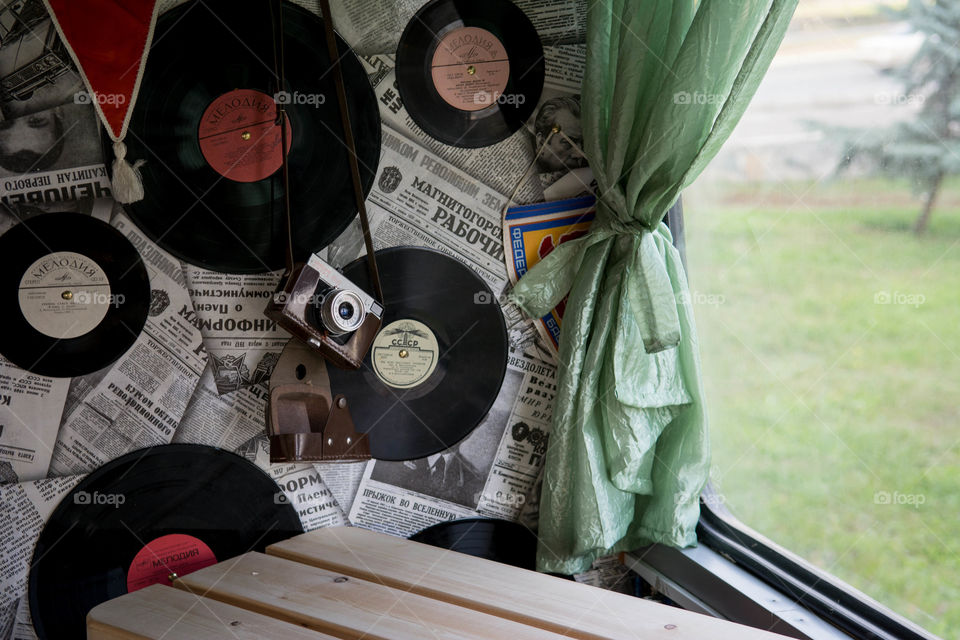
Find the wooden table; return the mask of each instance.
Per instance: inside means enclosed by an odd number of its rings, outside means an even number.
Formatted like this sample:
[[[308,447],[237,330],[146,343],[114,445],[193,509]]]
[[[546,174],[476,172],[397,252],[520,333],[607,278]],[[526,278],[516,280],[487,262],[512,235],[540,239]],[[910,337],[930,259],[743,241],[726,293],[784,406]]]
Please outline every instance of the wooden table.
[[[344,638],[360,640],[493,639],[522,640],[536,638],[716,640],[772,640],[785,637],[633,597],[357,528],[346,527],[317,530],[269,547],[266,554],[252,552],[176,579],[173,587],[155,585],[98,605],[87,617],[89,640],[142,638],[171,640],[276,638],[294,640]]]

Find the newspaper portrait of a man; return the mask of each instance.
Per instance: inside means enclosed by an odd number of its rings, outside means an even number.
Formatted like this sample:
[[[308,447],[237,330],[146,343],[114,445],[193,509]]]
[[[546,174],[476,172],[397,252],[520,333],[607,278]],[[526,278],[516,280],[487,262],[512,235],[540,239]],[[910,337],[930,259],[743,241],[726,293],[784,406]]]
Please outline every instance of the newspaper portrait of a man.
[[[536,161],[541,177],[548,176],[553,179],[543,185],[547,186],[571,170],[587,166],[586,159],[577,147],[583,148],[583,143],[580,117],[581,113],[580,96],[561,95],[544,101],[538,110],[534,124],[535,143],[538,149],[550,136],[550,140]],[[561,135],[549,136],[554,126],[559,127],[567,137],[575,143],[576,147]]]

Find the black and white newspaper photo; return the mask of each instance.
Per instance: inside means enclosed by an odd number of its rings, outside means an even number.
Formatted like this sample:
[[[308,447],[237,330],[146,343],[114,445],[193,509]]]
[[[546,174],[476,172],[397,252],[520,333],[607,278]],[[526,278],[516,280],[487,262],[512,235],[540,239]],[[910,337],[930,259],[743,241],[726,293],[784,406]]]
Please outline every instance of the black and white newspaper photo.
[[[63,42],[59,36],[42,0],[1,0],[0,5],[0,116],[4,121],[39,112],[64,104],[89,102],[89,96]]]
[[[0,201],[7,207],[23,204],[37,205],[65,202],[85,198],[109,198],[111,194],[95,111],[91,105],[71,103],[12,119],[0,121]]]

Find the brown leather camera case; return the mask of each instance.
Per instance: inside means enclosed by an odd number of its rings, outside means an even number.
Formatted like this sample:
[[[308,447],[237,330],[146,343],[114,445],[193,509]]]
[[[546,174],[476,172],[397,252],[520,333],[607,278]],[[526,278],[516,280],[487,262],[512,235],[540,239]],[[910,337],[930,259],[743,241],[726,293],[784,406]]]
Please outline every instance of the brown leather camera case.
[[[288,343],[272,375],[266,412],[267,430],[270,441],[270,462],[329,461],[361,461],[371,458],[368,435],[356,432],[345,396],[339,395],[333,398],[324,359],[318,352],[295,339]]]

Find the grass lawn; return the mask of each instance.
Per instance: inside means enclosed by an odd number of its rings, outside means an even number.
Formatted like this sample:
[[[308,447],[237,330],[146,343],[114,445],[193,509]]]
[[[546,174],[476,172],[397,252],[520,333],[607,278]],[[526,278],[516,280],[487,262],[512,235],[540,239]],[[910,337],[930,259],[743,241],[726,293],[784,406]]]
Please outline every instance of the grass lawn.
[[[712,476],[731,511],[747,524],[946,639],[959,637],[960,621],[960,184],[950,184],[926,236],[917,238],[908,230],[917,208],[898,186],[877,181],[819,187],[794,204],[807,185],[746,188],[687,199],[685,215],[689,274],[699,329],[714,451]]]

